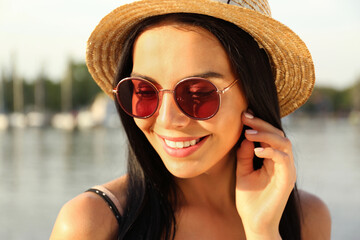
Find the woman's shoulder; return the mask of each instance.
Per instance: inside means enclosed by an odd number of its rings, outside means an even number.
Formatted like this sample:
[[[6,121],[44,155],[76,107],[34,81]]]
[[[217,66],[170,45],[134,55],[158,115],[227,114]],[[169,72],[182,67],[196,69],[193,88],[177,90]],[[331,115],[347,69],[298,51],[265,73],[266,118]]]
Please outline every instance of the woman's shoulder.
[[[331,235],[331,219],[330,212],[326,204],[318,197],[308,192],[301,190],[299,190],[300,201],[301,205],[303,221],[302,222],[302,239],[330,239]]]
[[[127,189],[128,175],[123,175],[123,176],[107,183],[103,184],[103,186],[111,192],[115,197],[118,201],[120,206],[119,208],[120,213],[124,212],[122,208],[125,206],[126,202],[126,195]]]
[[[115,239],[117,234],[118,226],[117,220],[106,202],[99,196],[91,192],[85,192],[72,199],[63,206],[59,213],[54,226],[50,239]],[[118,201],[120,206],[119,212],[122,213],[123,211],[122,207],[125,205],[126,195],[127,175],[102,185],[104,187],[114,195]]]

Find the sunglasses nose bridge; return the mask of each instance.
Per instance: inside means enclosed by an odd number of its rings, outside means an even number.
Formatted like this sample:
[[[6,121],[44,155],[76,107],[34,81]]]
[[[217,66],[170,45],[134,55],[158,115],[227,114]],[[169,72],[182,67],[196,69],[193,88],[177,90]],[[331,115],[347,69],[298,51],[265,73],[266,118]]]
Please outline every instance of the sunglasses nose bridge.
[[[164,129],[165,128],[170,128],[175,126],[178,127],[182,127],[187,125],[189,121],[189,119],[179,107],[177,101],[176,103],[175,94],[175,90],[163,89],[159,89],[158,91],[159,95],[158,96],[159,102],[157,110],[158,112],[158,118],[157,122],[163,124]],[[164,96],[165,93],[171,93],[174,95],[173,96],[167,95],[169,96]]]
[[[173,94],[173,97],[175,92],[176,91],[169,89],[160,89],[158,90],[159,96],[158,95],[159,105],[161,105],[163,96],[166,92],[167,93]]]
[[[174,93],[174,90],[166,89],[160,89],[159,92],[163,94],[166,93]]]
[[[174,90],[166,89],[159,89],[158,91],[158,95],[159,107],[162,105],[163,95],[166,93],[174,94],[175,92]]]

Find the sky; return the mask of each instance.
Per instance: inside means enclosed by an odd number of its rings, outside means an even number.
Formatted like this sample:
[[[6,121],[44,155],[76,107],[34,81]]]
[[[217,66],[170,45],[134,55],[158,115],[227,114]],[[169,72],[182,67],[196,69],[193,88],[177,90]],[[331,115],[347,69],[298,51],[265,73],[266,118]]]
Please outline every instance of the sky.
[[[90,34],[101,18],[118,6],[131,0],[9,0],[0,0],[0,72],[5,72],[15,66],[17,74],[27,79],[34,79],[42,72],[53,79],[58,80],[64,76],[67,60],[85,61],[85,52],[86,42]],[[316,78],[316,85],[344,88],[353,84],[355,80],[360,79],[360,0],[304,0],[300,1],[280,0],[269,0],[273,17],[289,27],[302,38],[310,50],[315,64]]]

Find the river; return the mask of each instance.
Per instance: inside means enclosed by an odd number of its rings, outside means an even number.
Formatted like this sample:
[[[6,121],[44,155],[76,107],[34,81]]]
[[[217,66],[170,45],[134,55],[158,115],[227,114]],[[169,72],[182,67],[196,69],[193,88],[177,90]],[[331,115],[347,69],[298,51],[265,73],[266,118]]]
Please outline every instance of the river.
[[[24,128],[26,129],[14,129],[0,132],[0,239],[12,240],[35,239],[48,239],[57,214],[64,203],[91,186],[108,181],[125,173],[126,143],[122,129],[100,128],[91,130],[70,132],[53,129]],[[285,119],[284,124],[288,137],[292,140],[298,175],[298,187],[320,196],[329,207],[332,217],[332,239],[359,239],[360,233],[360,219],[359,215],[360,203],[360,126],[352,125],[345,120],[319,119]]]

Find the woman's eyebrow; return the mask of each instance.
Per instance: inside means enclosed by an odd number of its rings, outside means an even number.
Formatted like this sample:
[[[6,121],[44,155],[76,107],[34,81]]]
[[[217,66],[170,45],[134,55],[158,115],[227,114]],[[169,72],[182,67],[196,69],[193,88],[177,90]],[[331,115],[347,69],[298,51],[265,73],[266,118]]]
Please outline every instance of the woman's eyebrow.
[[[148,80],[148,81],[156,83],[156,80],[150,77],[140,74],[133,72],[132,72],[130,76],[133,77],[137,77]]]
[[[208,78],[224,78],[224,75],[221,74],[216,72],[209,71],[207,72],[203,72],[205,73],[196,74],[188,77],[198,77],[207,79]]]
[[[202,73],[201,73],[188,76],[183,78],[183,79],[195,77],[208,79],[209,78],[214,78],[223,79],[224,77],[224,75],[216,72],[210,71]],[[151,82],[157,83],[158,82],[154,79],[148,76],[144,75],[134,72],[132,72],[131,75],[131,77],[137,77],[145,79]]]

